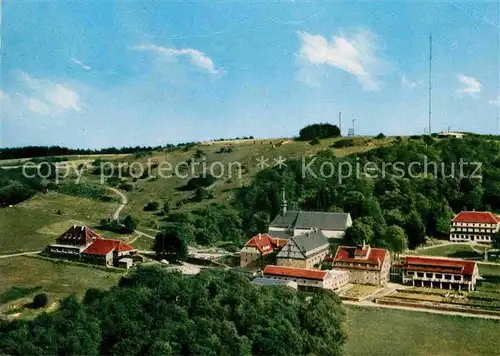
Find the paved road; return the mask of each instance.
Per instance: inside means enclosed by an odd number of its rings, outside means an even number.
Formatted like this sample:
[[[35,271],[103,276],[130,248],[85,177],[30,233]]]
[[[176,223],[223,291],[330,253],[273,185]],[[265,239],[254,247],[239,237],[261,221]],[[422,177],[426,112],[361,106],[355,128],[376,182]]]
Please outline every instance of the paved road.
[[[0,259],[5,258],[18,257],[20,256],[31,255],[37,254],[43,251],[28,251],[26,252],[19,253],[4,255],[0,255]]]

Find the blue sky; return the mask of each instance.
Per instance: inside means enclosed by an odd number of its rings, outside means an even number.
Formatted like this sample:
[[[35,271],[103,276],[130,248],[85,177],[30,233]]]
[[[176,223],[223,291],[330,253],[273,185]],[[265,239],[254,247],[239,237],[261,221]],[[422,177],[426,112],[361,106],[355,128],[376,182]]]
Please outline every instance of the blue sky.
[[[321,2],[253,3],[249,2],[187,3],[153,1],[143,2],[72,2],[4,2],[2,6],[2,83],[0,97],[2,108],[1,146],[36,145],[60,145],[85,148],[138,145],[154,145],[237,136],[280,137],[296,135],[301,127],[314,122],[337,122],[338,112],[342,111],[344,135],[355,118],[357,134],[372,135],[382,132],[393,135],[422,134],[428,122],[428,36],[433,35],[433,132],[447,129],[493,133],[499,133],[500,83],[500,9],[498,3],[436,2]]]

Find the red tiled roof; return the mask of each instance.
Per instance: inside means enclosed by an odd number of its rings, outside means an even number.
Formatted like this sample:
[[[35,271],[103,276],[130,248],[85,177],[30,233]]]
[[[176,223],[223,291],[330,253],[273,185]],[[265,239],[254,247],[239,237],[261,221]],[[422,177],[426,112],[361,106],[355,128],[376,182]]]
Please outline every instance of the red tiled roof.
[[[462,211],[452,219],[452,222],[457,222],[478,223],[482,223],[495,224],[500,222],[500,218],[496,216],[490,212],[484,212],[466,211]]]
[[[316,280],[324,280],[327,275],[328,271],[314,270],[290,267],[286,267],[270,265],[267,265],[264,269],[263,274],[266,275],[283,276],[301,278]]]
[[[405,270],[428,272],[447,273],[452,273],[466,275],[472,275],[476,264],[476,262],[457,259],[423,257],[419,256],[406,256],[403,262],[402,268]]]
[[[84,245],[88,243],[97,239],[102,239],[102,237],[94,231],[86,226],[73,225],[59,237],[56,240],[58,244]]]
[[[257,248],[261,254],[267,254],[272,252],[274,248],[280,248],[284,246],[288,240],[285,239],[273,238],[267,234],[258,234],[251,238],[244,246]]]
[[[136,250],[133,247],[124,242],[120,240],[108,239],[97,239],[88,247],[81,254],[105,255],[112,251],[121,252]]]
[[[361,247],[343,246],[339,246],[335,255],[335,257],[327,259],[335,263],[343,262],[361,264],[364,266],[349,266],[349,268],[354,267],[358,269],[369,269],[380,270],[388,252],[386,249],[376,248],[372,248],[366,245],[365,250]],[[337,267],[343,267],[341,264]]]

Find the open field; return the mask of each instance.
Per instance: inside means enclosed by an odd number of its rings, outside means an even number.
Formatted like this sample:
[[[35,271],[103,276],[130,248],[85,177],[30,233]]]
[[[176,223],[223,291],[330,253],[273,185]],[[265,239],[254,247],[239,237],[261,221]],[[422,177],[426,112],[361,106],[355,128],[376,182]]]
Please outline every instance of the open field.
[[[18,207],[0,209],[0,254],[5,254],[43,249],[48,244],[54,240],[60,232],[58,232],[58,227],[63,229],[72,225],[73,221],[64,217],[53,214],[47,214],[42,211],[33,211]]]
[[[42,292],[49,296],[49,307],[59,300],[62,297],[75,293],[78,297],[82,297],[88,288],[97,288],[106,289],[117,284],[119,280],[124,273],[114,272],[108,272],[104,270],[82,266],[79,266],[45,260],[34,257],[26,257],[25,256],[5,259],[0,259],[0,295],[4,295],[12,292],[11,287],[19,287],[32,288],[33,292],[27,294],[20,299],[9,302],[8,305],[0,306],[0,310],[4,309],[8,306],[13,307],[22,307],[25,303],[29,303],[35,294]],[[30,317],[34,315],[35,311],[28,309],[21,311],[21,316],[26,317]]]
[[[348,339],[345,353],[350,356],[390,356],[394,355],[417,356],[457,356],[490,356],[499,354],[498,336],[500,332],[500,321],[475,318],[468,318],[394,309],[347,307],[347,325]]]
[[[43,194],[38,194],[31,198],[15,206],[34,212],[43,212],[47,215],[56,215],[57,210],[62,212],[61,216],[67,219],[76,219],[83,221],[94,223],[98,223],[102,219],[108,217],[112,217],[113,213],[120,204],[114,203],[101,202],[94,200],[62,194],[55,192],[50,192]]]
[[[415,250],[414,254],[418,255],[435,256],[441,256],[453,258],[466,258],[481,257],[481,255],[476,252],[473,247],[468,244],[449,244],[451,245],[446,245],[429,248],[422,250]],[[484,247],[479,245],[475,245],[474,248],[480,251],[484,251]]]

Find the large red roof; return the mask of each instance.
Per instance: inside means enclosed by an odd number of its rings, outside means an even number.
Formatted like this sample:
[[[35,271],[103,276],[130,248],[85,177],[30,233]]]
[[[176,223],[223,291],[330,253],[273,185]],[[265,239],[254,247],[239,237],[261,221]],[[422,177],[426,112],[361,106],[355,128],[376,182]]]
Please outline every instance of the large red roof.
[[[484,212],[466,211],[462,211],[452,219],[452,222],[476,223],[482,223],[495,224],[500,222],[500,219],[490,212]]]
[[[424,257],[420,256],[407,256],[404,260],[402,266],[404,270],[441,273],[450,273],[466,275],[472,275],[476,266],[476,262],[457,259]]]
[[[81,253],[85,254],[102,255],[107,255],[110,251],[122,252],[131,251],[136,249],[124,242],[120,240],[108,239],[97,239],[88,247]]]
[[[300,268],[277,266],[271,265],[267,265],[264,269],[263,273],[266,275],[283,276],[301,278],[317,280],[324,280],[327,275],[328,271],[314,270],[304,269]]]
[[[336,253],[334,259],[328,259],[335,263],[343,262],[359,264],[363,266],[349,266],[349,268],[354,267],[361,269],[369,269],[380,270],[388,252],[386,249],[376,248],[372,248],[366,245],[364,249],[360,246],[356,247],[350,246],[339,246]],[[343,267],[341,264],[337,267]]]
[[[267,234],[258,234],[251,238],[244,246],[257,248],[261,254],[267,254],[272,252],[274,248],[280,248],[284,246],[288,240],[284,239],[274,238]]]

